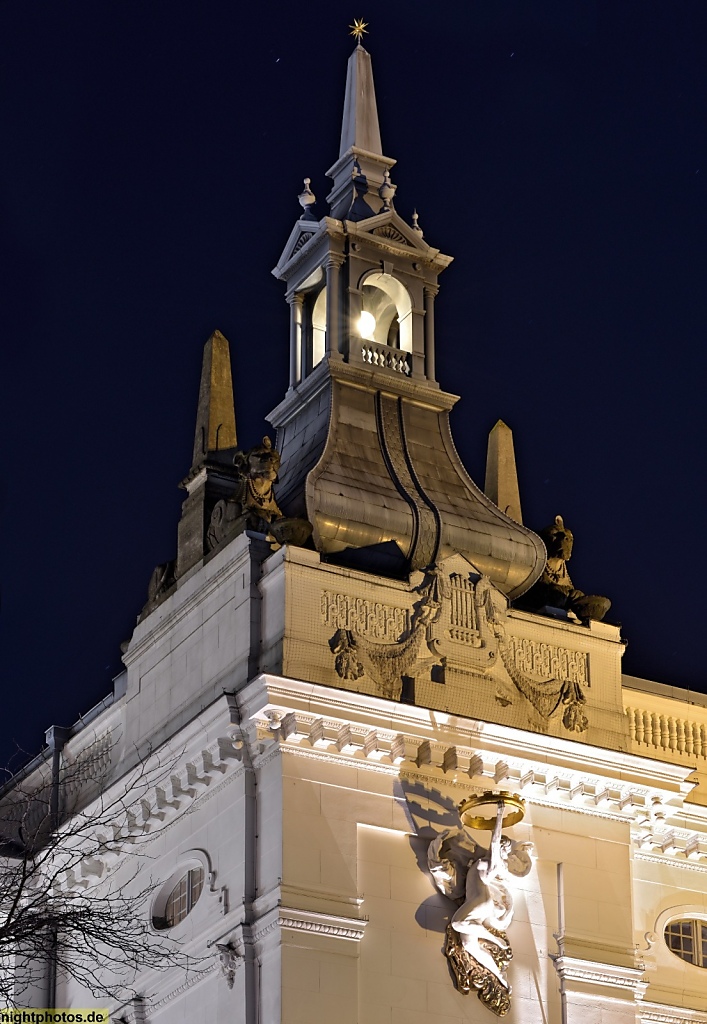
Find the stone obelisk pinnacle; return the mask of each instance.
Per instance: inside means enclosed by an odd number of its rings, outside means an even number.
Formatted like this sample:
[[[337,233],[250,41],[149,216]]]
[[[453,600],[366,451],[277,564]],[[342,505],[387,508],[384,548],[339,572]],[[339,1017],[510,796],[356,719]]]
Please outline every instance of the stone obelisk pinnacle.
[[[228,340],[216,329],[207,341],[204,349],[194,443],[192,468],[197,467],[210,453],[236,448],[237,443],[234,400]]]
[[[522,525],[522,516],[514,450],[512,431],[500,418],[490,432],[488,442],[486,472],[484,492],[504,513],[518,523]]]

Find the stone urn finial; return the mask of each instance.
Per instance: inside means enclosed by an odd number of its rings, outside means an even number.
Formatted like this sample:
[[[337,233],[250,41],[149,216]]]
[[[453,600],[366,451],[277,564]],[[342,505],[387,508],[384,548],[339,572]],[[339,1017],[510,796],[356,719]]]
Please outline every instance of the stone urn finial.
[[[313,215],[312,207],[316,204],[316,198],[310,187],[311,179],[308,177],[304,179],[304,190],[299,194],[298,199],[299,203],[303,209],[305,218],[312,219]]]

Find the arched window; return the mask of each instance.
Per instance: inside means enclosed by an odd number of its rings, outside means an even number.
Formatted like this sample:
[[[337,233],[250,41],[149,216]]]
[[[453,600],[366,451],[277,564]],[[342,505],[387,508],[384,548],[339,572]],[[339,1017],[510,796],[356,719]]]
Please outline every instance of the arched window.
[[[412,305],[410,296],[403,284],[391,275],[379,272],[368,273],[361,283],[362,301],[362,313],[356,328],[362,339],[407,352],[412,352]]]
[[[681,959],[698,967],[707,969],[707,920],[693,919],[678,919],[669,922],[665,928],[664,937],[669,950]]]
[[[324,359],[326,347],[327,292],[324,269],[318,266],[296,289],[302,303],[301,345],[299,375],[302,380]]]
[[[327,288],[322,287],[312,305],[311,320],[311,329],[312,333],[311,344],[311,368],[313,369],[324,357],[326,349]]]

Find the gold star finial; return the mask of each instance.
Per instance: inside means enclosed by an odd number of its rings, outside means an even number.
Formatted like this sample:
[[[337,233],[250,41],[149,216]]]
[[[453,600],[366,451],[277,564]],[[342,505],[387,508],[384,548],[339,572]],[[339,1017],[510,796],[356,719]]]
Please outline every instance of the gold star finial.
[[[367,33],[368,29],[368,23],[365,23],[364,18],[354,19],[354,24],[349,26],[351,30],[350,34],[356,39],[360,46],[363,35]]]

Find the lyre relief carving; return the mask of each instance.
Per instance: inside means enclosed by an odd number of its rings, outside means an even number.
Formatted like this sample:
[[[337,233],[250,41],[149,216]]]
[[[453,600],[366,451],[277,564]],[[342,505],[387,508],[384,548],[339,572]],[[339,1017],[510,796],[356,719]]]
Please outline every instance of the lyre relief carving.
[[[482,643],[478,626],[475,593],[475,586],[468,577],[454,572],[449,578],[450,614],[450,625],[447,632],[450,639],[479,648]]]
[[[321,612],[323,621],[337,630],[329,641],[337,673],[342,679],[353,680],[366,676],[376,684],[383,697],[400,700],[404,677],[413,679],[423,673],[437,682],[443,682],[448,658],[463,647],[468,651],[462,656],[466,662],[474,649],[474,669],[484,674],[492,670],[505,610],[505,598],[495,590],[487,577],[475,578],[471,572],[450,572],[443,566],[433,565],[419,575],[420,582],[413,592],[419,596],[411,610],[344,594],[322,591]],[[459,556],[453,556],[453,564],[466,562]]]

